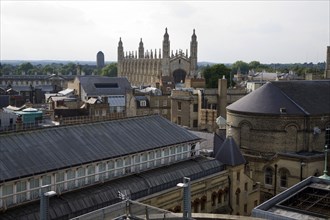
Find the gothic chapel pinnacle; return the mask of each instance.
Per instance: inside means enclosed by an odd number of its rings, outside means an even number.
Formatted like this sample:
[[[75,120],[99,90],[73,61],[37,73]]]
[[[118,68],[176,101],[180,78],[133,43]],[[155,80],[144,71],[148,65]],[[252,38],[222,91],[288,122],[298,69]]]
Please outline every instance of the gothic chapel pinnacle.
[[[152,86],[156,87],[156,84],[163,85],[163,77],[171,78],[174,83],[185,82],[185,78],[192,78],[197,77],[197,38],[194,28],[190,44],[190,55],[187,49],[185,53],[180,49],[170,53],[170,43],[168,29],[165,27],[165,33],[163,37],[162,48],[157,51],[157,49],[153,50],[147,50],[145,51],[142,39],[140,39],[138,51],[124,51],[122,39],[120,38],[118,45],[118,77],[127,77],[127,78],[133,86]]]

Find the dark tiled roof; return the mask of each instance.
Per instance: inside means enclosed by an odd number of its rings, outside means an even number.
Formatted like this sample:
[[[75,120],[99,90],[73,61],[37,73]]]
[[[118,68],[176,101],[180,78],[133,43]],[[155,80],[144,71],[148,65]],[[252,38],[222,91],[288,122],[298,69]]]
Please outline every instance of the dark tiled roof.
[[[216,160],[202,157],[198,157],[194,159],[147,171],[137,174],[128,176],[98,184],[71,192],[65,193],[58,196],[51,197],[49,211],[51,219],[69,219],[82,214],[119,202],[118,195],[118,191],[124,192],[124,190],[128,190],[130,193],[130,199],[136,200],[143,197],[171,188],[175,187],[178,183],[182,182],[183,177],[189,177],[191,181],[203,178],[206,176],[220,172],[226,168]],[[6,210],[5,213],[0,214],[0,218],[6,219],[25,220],[33,220],[39,217],[40,204],[39,201]]]
[[[112,158],[176,144],[192,141],[200,140],[200,138],[186,130],[162,117],[157,115],[129,118],[120,120],[58,127],[52,127],[39,130],[22,132],[7,134],[0,136],[0,158],[0,181],[3,181],[46,172],[57,169],[61,169],[104,159]]]
[[[216,146],[214,147],[219,149],[217,151],[216,149],[215,159],[216,159],[222,163],[227,165],[234,166],[235,166],[247,163],[240,151],[232,136],[228,136],[221,146]]]
[[[286,108],[286,115],[315,115],[330,114],[330,80],[310,81],[301,80],[303,81],[283,81],[269,82],[256,90],[240,99],[227,107],[228,111],[241,112],[263,114],[273,114],[280,115],[280,108]]]
[[[92,96],[113,95],[125,95],[127,90],[131,90],[131,86],[127,78],[123,77],[113,77],[93,76],[78,76],[78,78],[83,89],[87,94],[88,96]],[[97,88],[96,84],[102,85],[101,84],[105,85],[107,84],[109,85],[108,87],[104,86],[102,88],[102,86]],[[118,86],[110,86],[110,85],[114,85],[116,84]]]

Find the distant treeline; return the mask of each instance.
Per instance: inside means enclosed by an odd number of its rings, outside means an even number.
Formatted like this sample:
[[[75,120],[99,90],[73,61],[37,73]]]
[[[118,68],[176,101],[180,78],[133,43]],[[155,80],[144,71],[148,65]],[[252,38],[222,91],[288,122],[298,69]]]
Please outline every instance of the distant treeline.
[[[41,75],[50,74],[73,75],[94,75],[117,76],[117,62],[108,62],[104,68],[100,69],[96,68],[95,62],[89,61],[72,62],[70,61],[1,61],[0,66],[0,75]],[[230,73],[236,73],[239,71],[243,74],[248,74],[249,71],[260,72],[264,71],[269,72],[276,72],[287,73],[291,71],[298,75],[302,75],[306,73],[323,74],[325,70],[326,62],[320,62],[316,64],[312,63],[303,63],[283,64],[279,63],[263,64],[258,61],[253,61],[249,63],[242,61],[237,61],[232,64],[220,64],[227,67]],[[203,73],[204,69],[218,64],[206,62],[198,62],[199,72]]]

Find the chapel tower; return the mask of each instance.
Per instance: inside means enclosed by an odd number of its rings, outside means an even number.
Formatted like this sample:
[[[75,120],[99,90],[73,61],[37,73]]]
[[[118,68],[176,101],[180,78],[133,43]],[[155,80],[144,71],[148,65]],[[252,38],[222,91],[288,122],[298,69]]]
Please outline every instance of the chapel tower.
[[[197,38],[194,29],[190,44],[190,52],[180,49],[173,53],[173,49],[170,54],[170,43],[168,29],[165,27],[165,33],[163,36],[162,47],[157,53],[157,50],[145,50],[143,42],[141,37],[137,51],[128,51],[124,52],[122,39],[120,38],[118,45],[118,63],[117,65],[119,77],[126,77],[133,86],[150,86],[155,87],[159,86],[168,92],[177,85],[185,83],[185,79],[196,77],[197,67]]]

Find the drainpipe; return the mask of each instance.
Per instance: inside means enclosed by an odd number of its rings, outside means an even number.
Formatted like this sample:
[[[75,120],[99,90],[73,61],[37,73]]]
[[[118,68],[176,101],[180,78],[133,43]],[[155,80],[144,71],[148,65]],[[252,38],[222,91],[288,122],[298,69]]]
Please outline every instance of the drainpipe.
[[[277,169],[278,165],[276,163],[275,166],[275,176],[274,189],[274,197],[276,195],[277,183]]]
[[[231,205],[231,192],[230,194],[231,190],[231,180],[229,175],[228,178],[228,182],[229,186],[228,195],[228,203],[232,213],[233,209]]]

